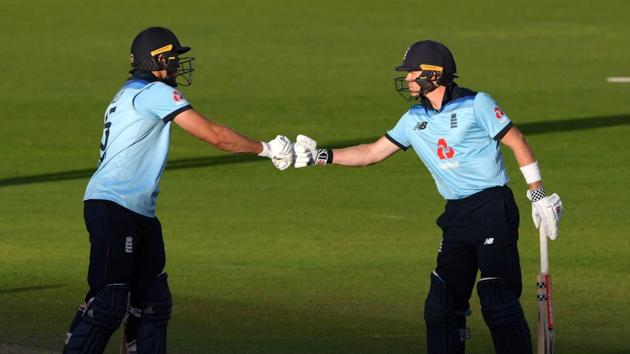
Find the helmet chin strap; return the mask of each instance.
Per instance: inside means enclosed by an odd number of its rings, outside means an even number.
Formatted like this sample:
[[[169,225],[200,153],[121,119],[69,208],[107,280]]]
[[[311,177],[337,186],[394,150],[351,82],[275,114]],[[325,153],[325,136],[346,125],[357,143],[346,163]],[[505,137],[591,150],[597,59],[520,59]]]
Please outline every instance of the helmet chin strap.
[[[439,83],[441,75],[441,73],[435,72],[428,72],[426,76],[424,71],[421,76],[415,79],[415,81],[420,87],[420,95],[425,95],[433,91],[439,87]]]
[[[176,76],[169,72],[165,79],[162,80],[164,83],[172,87],[177,87]]]
[[[179,66],[178,61],[175,56],[175,60],[172,60],[165,55],[161,55],[157,60],[162,70],[166,70],[167,74],[165,78],[159,81],[163,82],[172,87],[177,87],[176,76],[177,78],[177,70]]]
[[[418,83],[421,89],[419,90],[420,95],[425,95],[433,91],[439,87],[439,83],[438,85],[437,82],[431,81],[424,81],[417,80],[416,82]]]

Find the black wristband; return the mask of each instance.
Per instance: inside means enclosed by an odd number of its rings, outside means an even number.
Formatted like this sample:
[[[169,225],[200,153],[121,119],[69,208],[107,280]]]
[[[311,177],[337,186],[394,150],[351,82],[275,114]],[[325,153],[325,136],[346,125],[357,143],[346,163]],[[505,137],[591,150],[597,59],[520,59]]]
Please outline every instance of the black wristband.
[[[319,149],[314,164],[322,166],[328,164],[332,163],[333,159],[333,154],[331,149]]]

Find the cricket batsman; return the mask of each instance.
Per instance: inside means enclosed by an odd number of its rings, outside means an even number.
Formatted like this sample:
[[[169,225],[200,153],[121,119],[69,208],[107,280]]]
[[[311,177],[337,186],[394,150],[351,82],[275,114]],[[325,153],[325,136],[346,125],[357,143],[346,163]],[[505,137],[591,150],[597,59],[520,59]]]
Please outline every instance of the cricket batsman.
[[[172,31],[161,27],[153,27],[142,31],[135,38],[131,46],[131,75],[105,110],[98,168],[89,181],[84,196],[84,217],[90,241],[90,253],[87,279],[90,288],[72,322],[66,337],[64,353],[102,353],[112,334],[127,316],[125,331],[127,351],[131,353],[166,353],[167,326],[171,315],[172,299],[165,270],[165,252],[160,222],[156,216],[156,201],[159,191],[159,182],[166,166],[172,121],[192,135],[224,151],[235,153],[247,153],[269,158],[278,169],[283,170],[292,165],[294,156],[291,142],[284,136],[279,135],[268,143],[251,139],[226,126],[207,119],[196,111],[177,88],[178,84],[188,86],[192,83],[193,57],[180,57],[191,48],[182,46]]]
[[[530,331],[519,300],[522,290],[522,283],[518,247],[519,212],[508,183],[508,177],[499,142],[511,149],[528,186],[527,196],[532,203],[532,216],[536,228],[541,228],[552,241],[558,236],[558,227],[563,208],[558,194],[548,195],[543,187],[541,174],[530,145],[501,108],[488,94],[459,87],[453,80],[457,78],[454,58],[446,46],[436,41],[424,40],[415,43],[408,48],[402,63],[396,70],[406,72],[406,76],[395,78],[396,90],[409,100],[418,100],[383,137],[372,143],[337,149],[318,149],[316,141],[304,135],[297,136],[295,167],[334,164],[346,166],[366,166],[382,161],[399,150],[413,149],[434,178],[439,192],[446,200],[445,210],[436,223],[442,230],[442,240],[438,251],[436,269],[430,274],[430,288],[424,304],[424,318],[426,325],[427,353],[432,354],[465,354],[465,341],[471,335],[466,326],[466,317],[471,314],[469,302],[479,270],[481,275],[477,287],[483,317],[491,333],[497,354],[531,354],[532,350]]]

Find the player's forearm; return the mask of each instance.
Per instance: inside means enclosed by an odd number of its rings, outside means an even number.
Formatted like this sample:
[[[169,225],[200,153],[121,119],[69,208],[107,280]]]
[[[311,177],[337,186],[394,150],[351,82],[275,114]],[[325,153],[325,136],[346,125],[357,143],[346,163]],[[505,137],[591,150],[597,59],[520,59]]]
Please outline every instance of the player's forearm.
[[[524,137],[523,137],[521,142],[516,146],[512,148],[514,155],[519,167],[522,167],[530,164],[536,161],[531,147],[527,142]]]
[[[296,155],[295,162],[295,167],[300,168],[313,165],[319,165],[334,164],[346,166],[366,166],[380,162],[399,150],[398,146],[390,142],[386,137],[382,137],[378,140],[369,144],[362,144],[334,150],[317,148],[317,142],[308,136],[302,135],[296,136],[296,142],[294,151]]]
[[[174,119],[175,123],[192,135],[224,151],[236,153],[253,153],[257,154],[263,151],[263,146],[261,142],[249,138],[226,126],[214,122],[207,119],[192,109],[181,113]]]
[[[202,139],[212,145],[223,151],[234,153],[245,153],[258,154],[262,152],[263,149],[262,142],[251,139],[232,129],[226,126],[223,126],[215,123],[211,130]]]
[[[529,145],[524,137],[522,137],[522,143],[513,149],[514,155],[518,165],[522,172],[533,168],[536,170],[538,170],[538,166],[532,150],[530,145]],[[540,176],[540,172],[538,171],[538,177],[532,179],[531,177],[525,176],[528,187],[528,189],[539,189],[542,185],[542,180]]]
[[[513,152],[518,165],[522,172],[524,173],[529,189],[536,189],[542,186],[542,179],[539,177],[531,177],[532,175],[536,176],[540,175],[532,149],[525,137],[516,127],[510,128],[510,130],[502,140],[502,142],[510,148]]]
[[[341,149],[337,149],[333,150],[333,159],[332,163],[347,166],[365,166],[378,163],[384,160],[399,150],[399,147],[391,142],[387,137],[382,137],[375,142],[368,144],[363,144]]]
[[[338,149],[333,149],[333,159],[332,163],[334,164],[346,166],[352,166],[356,167],[361,166],[366,166],[377,162],[372,157],[370,145],[366,144],[362,144],[346,148]]]

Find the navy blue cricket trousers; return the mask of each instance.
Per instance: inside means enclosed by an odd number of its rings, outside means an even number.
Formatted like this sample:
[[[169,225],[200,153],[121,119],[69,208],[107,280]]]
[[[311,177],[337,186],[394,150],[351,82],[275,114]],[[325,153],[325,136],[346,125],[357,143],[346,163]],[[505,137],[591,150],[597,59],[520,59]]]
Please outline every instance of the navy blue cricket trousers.
[[[519,221],[519,211],[510,188],[504,186],[490,188],[460,200],[449,200],[442,215],[436,220],[443,233],[443,239],[438,253],[436,273],[445,281],[448,291],[454,296],[457,308],[460,312],[469,308],[469,302],[478,272],[481,272],[480,278],[497,277],[506,280],[517,298],[521,296],[522,288],[521,270],[517,245]]]
[[[130,286],[130,305],[140,308],[149,288],[156,276],[162,272],[165,265],[165,253],[161,225],[158,219],[147,217],[129,210],[113,202],[104,200],[86,200],[84,204],[84,217],[90,240],[90,256],[88,272],[88,282],[90,289],[86,296],[86,301],[92,297],[106,285],[114,283],[124,283]]]

